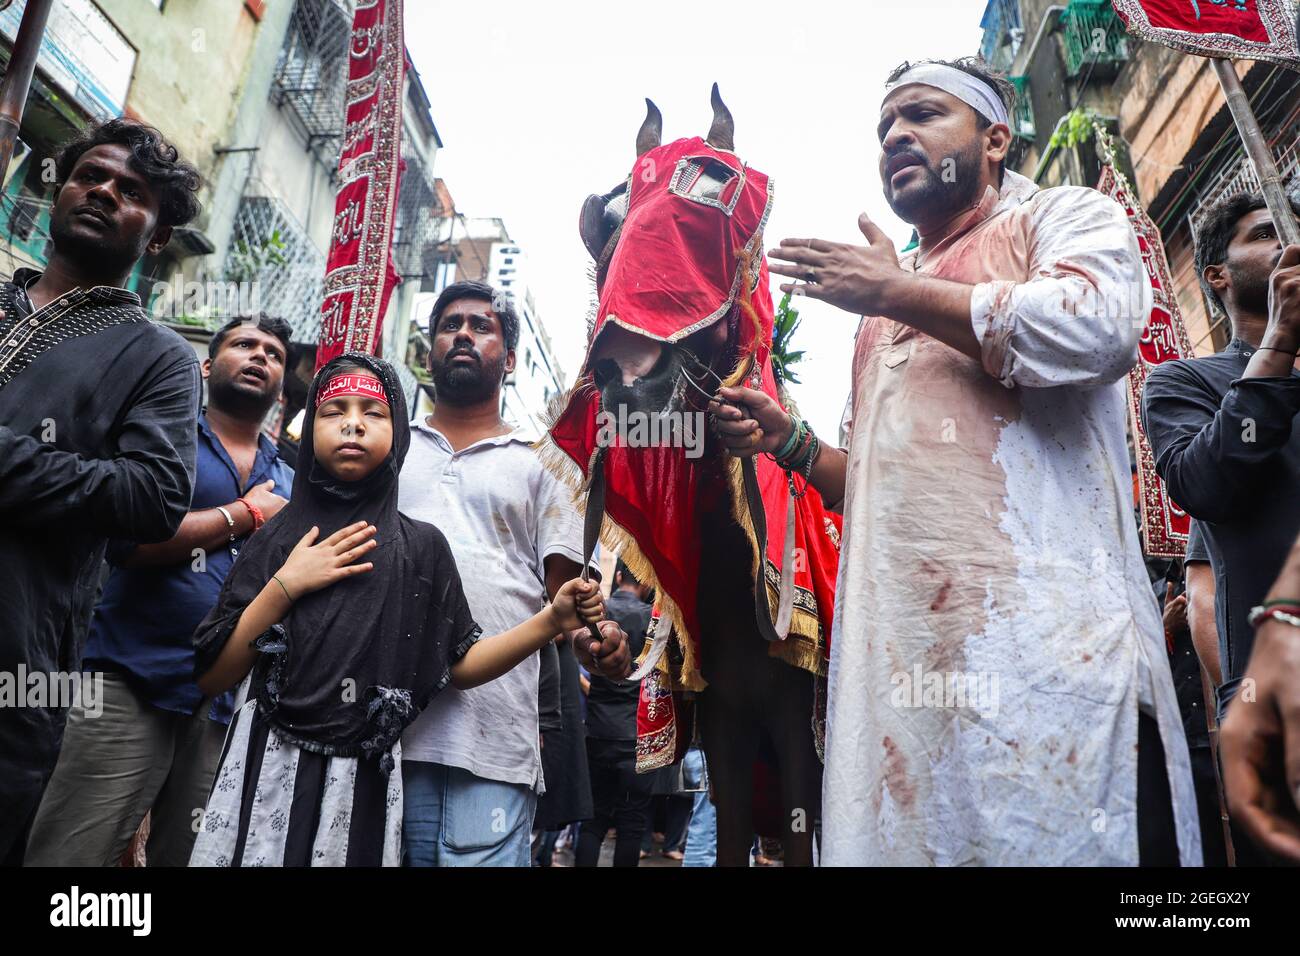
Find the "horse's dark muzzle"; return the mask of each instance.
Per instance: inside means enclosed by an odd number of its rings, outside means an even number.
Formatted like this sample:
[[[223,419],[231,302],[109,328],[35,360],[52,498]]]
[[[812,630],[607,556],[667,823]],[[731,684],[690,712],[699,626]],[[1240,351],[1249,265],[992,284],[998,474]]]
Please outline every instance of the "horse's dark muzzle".
[[[675,349],[665,348],[656,364],[647,375],[635,379],[630,385],[624,384],[620,367],[613,359],[604,359],[593,365],[593,378],[601,394],[602,408],[613,412],[623,405],[628,413],[657,414],[670,410],[676,386],[682,373],[682,359]]]

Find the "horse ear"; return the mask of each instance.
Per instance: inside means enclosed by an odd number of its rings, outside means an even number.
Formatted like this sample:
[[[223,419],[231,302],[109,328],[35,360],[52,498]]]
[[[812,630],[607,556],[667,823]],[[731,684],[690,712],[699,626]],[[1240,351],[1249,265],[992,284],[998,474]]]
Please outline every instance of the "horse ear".
[[[638,132],[636,140],[636,149],[638,157],[659,146],[661,142],[662,128],[662,117],[658,108],[650,99],[646,97],[647,114]]]
[[[720,96],[718,84],[715,82],[712,87],[711,96],[711,102],[714,113],[712,124],[705,141],[714,148],[730,151],[734,150],[734,124],[733,117]]]

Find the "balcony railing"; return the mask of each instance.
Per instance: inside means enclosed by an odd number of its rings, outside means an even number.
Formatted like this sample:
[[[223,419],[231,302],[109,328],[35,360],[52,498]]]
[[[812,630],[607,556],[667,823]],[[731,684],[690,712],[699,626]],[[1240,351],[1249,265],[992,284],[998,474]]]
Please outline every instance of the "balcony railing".
[[[276,104],[289,108],[297,117],[307,137],[307,144],[328,168],[336,166],[343,132],[345,112],[344,106],[348,68],[348,56],[353,0],[297,0],[277,65],[273,87]]]
[[[1255,192],[1259,190],[1260,184],[1253,165],[1246,156],[1241,155],[1228,162],[1200,193],[1188,213],[1187,218],[1191,233],[1194,237],[1209,209],[1220,200],[1241,192]],[[1300,191],[1300,139],[1295,139],[1275,151],[1274,156],[1279,172],[1293,196]]]
[[[1013,133],[1017,136],[1031,140],[1035,138],[1036,134],[1028,76],[1011,76],[1007,77],[1015,89],[1015,105],[1011,124]]]
[[[422,156],[403,134],[402,152],[405,168],[402,178],[397,203],[392,250],[396,270],[403,279],[431,275],[436,265],[435,251],[438,244],[443,212],[440,208],[432,174]]]
[[[1020,12],[1018,0],[989,0],[980,24],[983,34],[980,50],[981,56],[999,71],[1006,71],[1013,59],[1022,34]]]
[[[1062,34],[1068,76],[1075,77],[1088,71],[1090,78],[1100,79],[1113,76],[1128,58],[1128,44],[1124,26],[1115,13],[1109,0],[1070,0],[1061,18]]]

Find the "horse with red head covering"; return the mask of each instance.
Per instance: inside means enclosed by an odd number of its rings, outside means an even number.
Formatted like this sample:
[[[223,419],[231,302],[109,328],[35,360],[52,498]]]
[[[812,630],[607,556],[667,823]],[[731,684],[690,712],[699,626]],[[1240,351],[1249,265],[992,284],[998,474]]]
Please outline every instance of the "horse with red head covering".
[[[773,309],[762,242],[773,194],[768,176],[742,162],[733,151],[733,119],[713,86],[714,119],[708,135],[661,144],[662,115],[651,101],[636,141],[637,160],[626,181],[584,203],[579,230],[594,261],[598,303],[582,373],[555,409],[546,459],[575,486],[586,510],[588,553],[599,534],[640,580],[655,585],[657,599],[651,634],[637,673],[644,675],[638,719],[637,768],[644,771],[676,762],[694,737],[696,715],[718,809],[718,864],[746,865],[755,830],[781,835],[787,865],[811,864],[813,827],[819,815],[825,678],[838,556],[839,518],[827,513],[816,490],[766,457],[733,459],[705,424],[708,401],[722,385],[744,384],[781,399],[771,365]],[[781,819],[756,820],[755,803],[781,806]],[[771,798],[755,800],[755,787],[773,780]]]

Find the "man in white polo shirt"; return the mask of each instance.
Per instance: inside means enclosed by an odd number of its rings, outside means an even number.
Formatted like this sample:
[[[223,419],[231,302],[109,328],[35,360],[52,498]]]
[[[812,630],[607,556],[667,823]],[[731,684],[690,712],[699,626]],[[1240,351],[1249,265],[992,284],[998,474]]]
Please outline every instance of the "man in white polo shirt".
[[[559,586],[582,570],[582,522],[566,489],[545,470],[530,444],[538,437],[507,425],[500,417],[502,380],[513,368],[520,321],[506,299],[482,283],[460,282],[447,287],[436,300],[428,327],[432,346],[429,360],[436,396],[434,413],[411,423],[412,441],[400,481],[400,509],[410,517],[432,523],[448,538],[473,615],[485,633],[499,633],[528,619]],[[446,688],[403,736],[405,862],[413,866],[529,866],[531,830],[537,795],[543,789],[538,728],[538,655],[498,679],[467,691]],[[626,637],[613,621],[602,622],[603,642],[599,645],[585,632],[575,632],[571,645],[587,667],[615,680],[631,671]]]

